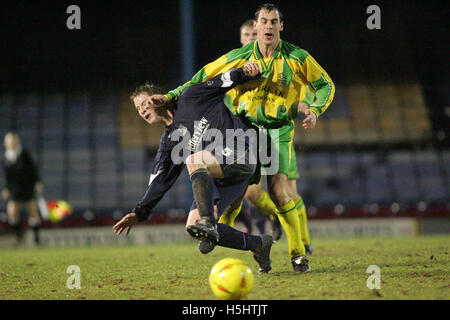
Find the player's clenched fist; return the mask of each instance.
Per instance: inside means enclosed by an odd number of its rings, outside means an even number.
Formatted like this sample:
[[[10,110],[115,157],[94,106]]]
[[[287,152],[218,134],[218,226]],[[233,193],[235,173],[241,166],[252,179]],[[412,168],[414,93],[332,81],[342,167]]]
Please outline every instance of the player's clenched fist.
[[[249,77],[255,77],[259,72],[259,67],[258,63],[254,62],[249,62],[245,64],[243,68],[245,74]]]

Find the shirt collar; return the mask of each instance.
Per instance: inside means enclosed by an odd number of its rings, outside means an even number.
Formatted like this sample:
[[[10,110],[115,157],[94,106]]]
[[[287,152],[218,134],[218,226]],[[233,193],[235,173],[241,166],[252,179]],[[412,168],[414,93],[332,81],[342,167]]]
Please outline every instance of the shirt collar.
[[[256,40],[255,39],[253,46],[253,53],[256,59],[264,59],[261,53],[260,52],[258,45],[258,41]],[[280,54],[281,50],[282,40],[280,39],[279,43],[274,52],[272,56],[274,58],[278,58]]]

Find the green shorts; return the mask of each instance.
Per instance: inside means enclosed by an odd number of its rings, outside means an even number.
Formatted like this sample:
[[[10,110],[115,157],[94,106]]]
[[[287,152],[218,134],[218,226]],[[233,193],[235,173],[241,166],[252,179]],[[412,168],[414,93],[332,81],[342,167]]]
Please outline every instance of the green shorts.
[[[296,157],[293,143],[294,125],[295,124],[291,123],[278,129],[263,129],[272,143],[273,144],[268,143],[265,145],[260,144],[260,152],[262,147],[270,149],[266,152],[272,156],[272,152],[277,152],[278,156],[278,160],[276,157],[270,157],[274,160],[267,163],[263,162],[262,165],[264,174],[276,174],[274,173],[286,174],[289,178],[294,179],[298,178],[298,171],[296,163]],[[271,145],[274,149],[272,151]]]
[[[292,139],[290,150],[290,164],[289,171],[287,175],[289,180],[297,180],[299,177],[299,173],[296,158],[296,154],[294,144]]]

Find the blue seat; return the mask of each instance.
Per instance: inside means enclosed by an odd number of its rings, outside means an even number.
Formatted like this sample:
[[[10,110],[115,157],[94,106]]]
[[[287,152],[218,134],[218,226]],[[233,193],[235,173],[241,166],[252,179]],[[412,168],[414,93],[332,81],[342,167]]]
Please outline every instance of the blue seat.
[[[142,191],[142,187],[146,187],[147,186],[149,181],[150,173],[142,174],[144,173],[140,171],[138,172],[124,172],[122,175],[122,181],[124,189],[124,192],[128,192],[128,190],[132,190],[132,194],[133,193],[137,190]]]
[[[117,128],[115,122],[107,122],[105,121],[101,123],[97,121],[95,122],[95,126],[93,129],[93,134],[96,135],[106,135],[117,136]]]
[[[312,178],[309,181],[311,187],[308,191],[311,196],[312,205],[320,207],[328,207],[333,206],[340,201],[340,199],[336,183],[336,173],[334,169],[331,165],[330,153],[320,152],[316,152],[306,155],[307,161],[307,169],[306,169]]]
[[[111,167],[106,170],[102,172],[103,171],[96,170],[94,174],[94,180],[96,184],[101,185],[116,185],[118,181],[120,181],[121,176],[120,175],[114,167]]]
[[[75,131],[69,132],[68,139],[68,145],[69,149],[77,149],[88,150],[90,147],[90,136],[88,131],[80,131],[79,130]]]
[[[122,161],[123,167],[124,172],[142,172],[150,169],[150,165],[145,162],[145,150],[142,148],[123,148],[121,154]]]
[[[415,157],[417,166],[419,173],[419,178],[421,190],[425,199],[423,199],[432,202],[442,202],[447,201],[448,195],[448,189],[444,186],[443,175],[437,153],[433,150],[428,150],[426,151],[422,151],[416,152]]]
[[[63,106],[62,106],[56,105],[58,106],[44,106],[43,113],[43,129],[48,128],[61,128],[65,125],[66,121],[64,119],[64,113]]]
[[[64,151],[61,149],[56,150],[44,148],[42,154],[43,163],[53,165],[58,164],[62,164],[65,158]]]
[[[64,149],[64,137],[61,131],[59,130],[46,130],[43,132],[42,139],[42,146],[43,150],[46,150],[53,151],[53,150],[62,152]]]
[[[309,187],[310,175],[307,168],[307,163],[306,156],[302,153],[297,152],[296,157],[298,170],[299,172],[299,178],[297,181],[297,190],[303,198],[304,194],[308,193]]]
[[[44,197],[48,200],[57,200],[64,199],[64,189],[63,191],[64,186],[62,176],[52,178],[46,177],[44,175],[43,180],[45,188],[44,193]]]
[[[85,197],[89,197],[91,192],[91,186],[89,178],[89,176],[88,175],[85,179],[81,179],[77,180],[73,179],[69,179],[68,186],[68,192],[69,196],[74,196],[78,197],[82,196]]]
[[[96,132],[93,136],[93,145],[99,148],[113,148],[117,147],[117,138],[115,134],[107,133],[103,133]]]
[[[100,176],[104,176],[104,178],[115,177],[119,169],[119,156],[116,150],[111,148],[104,148],[100,149],[95,149],[95,153],[93,153],[95,170],[95,174]]]
[[[159,204],[160,208],[170,209],[175,208],[189,209],[192,202],[192,191],[191,182],[188,175],[187,170],[184,170],[178,179],[176,184],[168,191]]]
[[[18,107],[17,114],[17,127],[19,131],[35,131],[39,128],[41,124],[39,122],[39,106],[20,106],[22,107]]]
[[[393,176],[393,183],[395,190],[397,198],[397,202],[411,203],[415,203],[420,200],[417,177],[415,172],[413,159],[411,153],[407,151],[408,152],[394,152],[389,155],[389,161]]]
[[[117,181],[112,180],[106,181],[108,180],[100,180],[96,179],[94,185],[94,192],[96,200],[99,206],[103,206],[107,203],[117,205],[117,196],[119,191]]]
[[[340,202],[345,205],[352,206],[362,205],[367,202],[367,197],[365,181],[362,175],[361,165],[359,155],[354,152],[338,152],[335,158],[337,171],[336,176],[338,183],[340,198]]]
[[[394,200],[392,192],[392,187],[389,180],[389,174],[387,165],[385,161],[379,154],[371,153],[364,153],[362,156],[363,169],[365,176],[368,195],[368,201],[377,203],[382,204],[391,204]]]

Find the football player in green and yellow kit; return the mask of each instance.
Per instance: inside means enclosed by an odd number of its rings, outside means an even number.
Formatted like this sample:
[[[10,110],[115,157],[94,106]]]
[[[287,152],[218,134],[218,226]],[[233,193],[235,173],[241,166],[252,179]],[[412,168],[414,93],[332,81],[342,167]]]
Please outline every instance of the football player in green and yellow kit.
[[[158,107],[176,99],[184,89],[196,83],[207,81],[216,75],[231,69],[241,67],[249,61],[258,63],[262,74],[260,78],[238,86],[227,92],[225,99],[226,105],[244,122],[265,132],[273,144],[279,160],[276,173],[267,175],[267,185],[270,196],[276,207],[278,217],[287,237],[291,262],[295,272],[309,272],[310,268],[302,238],[300,219],[295,201],[290,193],[288,176],[291,166],[291,154],[293,139],[294,120],[300,112],[306,116],[301,125],[305,129],[311,129],[315,126],[317,118],[328,108],[334,97],[335,87],[330,77],[308,52],[292,44],[280,39],[280,34],[284,27],[283,15],[277,6],[270,4],[260,5],[255,14],[254,28],[257,32],[257,39],[242,47],[231,51],[205,66],[189,81],[164,95],[157,95],[150,97],[151,103]]]
[[[312,249],[311,242],[307,225],[307,215],[305,206],[302,197],[298,194],[296,181],[299,177],[294,144],[292,141],[290,149],[290,168],[288,174],[288,192],[290,197],[294,200],[300,219],[300,224],[303,243],[307,254],[312,254]],[[281,228],[279,220],[276,214],[276,206],[262,187],[262,180],[257,184],[250,185],[244,197],[254,206],[271,218],[272,226],[272,235],[275,241],[281,237]],[[240,41],[243,47],[257,38],[257,33],[254,27],[254,19],[248,19],[240,26]]]

